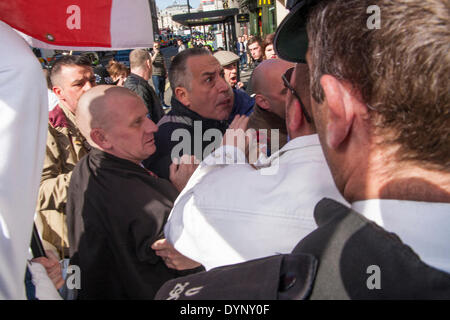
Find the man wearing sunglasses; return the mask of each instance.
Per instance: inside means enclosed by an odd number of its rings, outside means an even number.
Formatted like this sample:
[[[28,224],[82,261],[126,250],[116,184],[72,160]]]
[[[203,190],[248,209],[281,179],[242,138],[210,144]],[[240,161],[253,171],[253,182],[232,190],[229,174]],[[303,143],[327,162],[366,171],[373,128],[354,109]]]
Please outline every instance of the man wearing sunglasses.
[[[290,12],[277,29],[275,44],[278,57],[295,62],[308,62],[311,80],[311,104],[303,102],[317,129],[323,150],[338,189],[351,204],[350,208],[329,199],[323,199],[316,206],[314,215],[319,228],[298,243],[291,255],[272,257],[217,269],[201,275],[176,280],[201,289],[194,299],[450,299],[450,249],[448,231],[450,227],[450,166],[449,81],[448,2],[443,0],[428,1],[416,0],[381,0],[376,2],[363,0],[295,0],[287,2]],[[379,28],[370,25],[369,10],[381,12],[381,24]],[[172,282],[162,287],[161,294],[176,284]]]
[[[205,160],[191,178],[189,185],[178,198],[165,229],[165,236],[181,254],[200,263],[208,270],[216,267],[263,257],[279,253],[290,253],[300,238],[304,237],[316,228],[313,216],[314,205],[325,196],[346,203],[335,187],[320,146],[319,140],[312,123],[308,122],[302,110],[300,96],[306,97],[305,104],[309,104],[309,78],[308,69],[305,64],[299,65],[293,74],[292,64],[278,59],[260,63],[256,70],[258,76],[271,81],[271,87],[256,95],[257,102],[271,110],[263,112],[279,112],[281,116],[287,114],[286,125],[291,140],[282,148],[267,158],[261,156],[257,163],[251,164],[239,160],[246,151],[235,145],[236,141],[227,133],[223,140],[223,146]],[[229,128],[238,129],[243,139],[249,118],[242,116],[232,122]],[[242,156],[233,162],[223,165],[222,158],[231,159],[235,153]],[[276,107],[283,108],[287,101],[287,111],[270,109]],[[279,138],[273,133],[271,138]]]

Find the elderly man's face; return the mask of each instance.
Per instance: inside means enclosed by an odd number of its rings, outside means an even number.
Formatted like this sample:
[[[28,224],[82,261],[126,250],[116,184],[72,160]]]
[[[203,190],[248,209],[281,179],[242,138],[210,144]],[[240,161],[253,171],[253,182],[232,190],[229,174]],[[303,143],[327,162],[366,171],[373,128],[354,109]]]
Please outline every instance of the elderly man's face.
[[[224,69],[224,77],[226,81],[231,87],[235,87],[235,86],[237,82],[237,63],[233,63],[229,65],[223,67]]]
[[[227,119],[232,110],[233,100],[232,90],[228,83],[224,80],[224,73],[223,69],[216,58],[211,55],[202,55],[188,58],[187,66],[191,76],[190,86],[190,90],[187,90],[187,106],[194,111],[206,118],[218,120],[223,120]]]
[[[91,67],[85,66],[70,65],[68,66],[62,66],[57,82],[53,87],[53,90],[59,99],[71,112],[75,114],[78,101],[82,94],[91,88],[96,85],[94,73]]]
[[[153,154],[156,150],[154,134],[159,128],[147,116],[148,110],[142,100],[137,97],[126,95],[115,97],[114,103],[121,108],[114,108],[110,115],[108,128],[105,130],[108,140],[112,146],[111,153],[120,158],[131,161],[135,163],[139,163]]]

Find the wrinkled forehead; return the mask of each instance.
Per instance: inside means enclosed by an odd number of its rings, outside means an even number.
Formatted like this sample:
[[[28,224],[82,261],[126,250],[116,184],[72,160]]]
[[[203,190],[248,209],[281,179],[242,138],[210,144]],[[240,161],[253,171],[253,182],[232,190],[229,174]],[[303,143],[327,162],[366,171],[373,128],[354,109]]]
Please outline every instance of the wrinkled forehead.
[[[210,55],[201,55],[199,56],[195,56],[189,57],[187,63],[187,67],[191,74],[195,78],[200,77],[202,74],[207,73],[219,72],[223,69],[218,60],[214,56]]]
[[[112,94],[108,95],[104,101],[103,106],[108,113],[114,115],[113,120],[119,122],[123,121],[128,122],[137,117],[138,116],[148,113],[148,110],[143,101],[140,97],[130,94],[122,94]]]

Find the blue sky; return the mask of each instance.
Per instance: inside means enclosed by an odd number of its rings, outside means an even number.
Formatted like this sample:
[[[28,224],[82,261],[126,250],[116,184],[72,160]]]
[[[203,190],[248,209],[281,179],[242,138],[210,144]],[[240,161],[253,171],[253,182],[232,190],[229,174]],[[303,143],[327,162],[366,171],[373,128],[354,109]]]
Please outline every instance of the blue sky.
[[[174,2],[174,0],[156,0],[156,4],[160,10],[162,10],[167,7],[173,4]],[[193,8],[197,8],[199,4],[200,0],[189,0],[190,6]],[[187,4],[187,0],[177,0],[177,3],[180,4]]]

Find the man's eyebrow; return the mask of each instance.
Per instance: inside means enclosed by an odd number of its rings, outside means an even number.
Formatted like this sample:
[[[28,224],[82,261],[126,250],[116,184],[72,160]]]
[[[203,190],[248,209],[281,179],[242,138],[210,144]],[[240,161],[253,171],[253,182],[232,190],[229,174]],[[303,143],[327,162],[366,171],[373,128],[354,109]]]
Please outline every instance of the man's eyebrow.
[[[72,82],[72,84],[76,84],[81,82],[85,79],[83,78],[79,79],[77,79]]]
[[[216,74],[216,71],[210,72],[206,71],[201,74],[202,78],[204,76],[211,76]]]

